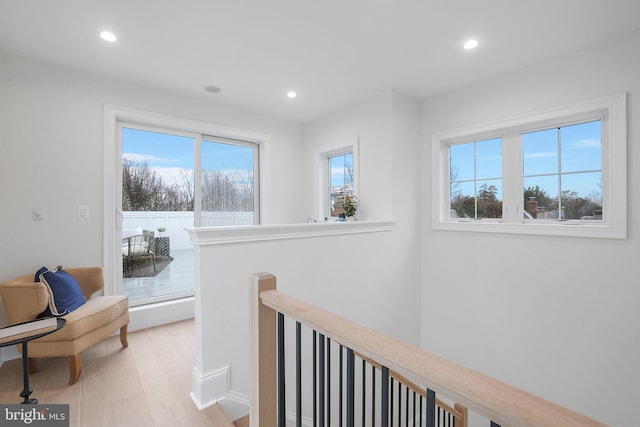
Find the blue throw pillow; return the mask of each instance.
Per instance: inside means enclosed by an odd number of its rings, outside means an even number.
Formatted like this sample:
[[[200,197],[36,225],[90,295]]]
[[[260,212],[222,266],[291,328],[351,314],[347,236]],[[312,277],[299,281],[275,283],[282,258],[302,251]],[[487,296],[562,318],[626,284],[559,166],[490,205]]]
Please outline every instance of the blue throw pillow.
[[[49,307],[45,311],[44,315],[62,316],[76,309],[86,302],[86,298],[82,292],[79,284],[75,278],[61,268],[54,271],[47,271],[40,274],[40,281],[44,283],[49,289],[50,298],[49,303]]]
[[[47,268],[43,266],[36,272],[34,278],[34,282],[40,282],[40,275],[48,271],[48,268]]]

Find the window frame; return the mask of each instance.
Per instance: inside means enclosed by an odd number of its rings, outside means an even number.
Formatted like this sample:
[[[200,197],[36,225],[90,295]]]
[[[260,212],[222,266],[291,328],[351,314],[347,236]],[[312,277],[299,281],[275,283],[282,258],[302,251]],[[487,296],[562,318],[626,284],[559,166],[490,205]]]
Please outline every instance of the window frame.
[[[104,104],[104,140],[103,219],[103,263],[105,279],[105,295],[114,295],[121,284],[120,275],[121,270],[119,253],[121,253],[120,245],[115,243],[119,240],[117,225],[120,213],[117,207],[117,185],[118,181],[117,166],[122,160],[117,135],[118,122],[123,122],[136,125],[170,129],[174,132],[183,132],[187,134],[212,135],[233,140],[241,140],[258,144],[259,168],[259,221],[263,224],[269,222],[270,201],[270,190],[271,138],[268,134],[169,115],[109,104]],[[196,156],[196,168],[200,168],[199,158]],[[196,188],[200,186],[200,182],[196,181]],[[196,197],[195,203],[201,203]]]
[[[432,192],[432,230],[469,231],[520,234],[623,239],[627,238],[627,179],[626,162],[627,131],[626,92],[612,95],[536,112],[492,123],[443,132],[431,135]],[[602,118],[602,203],[604,215],[602,221],[577,220],[559,221],[526,220],[521,217],[524,209],[522,197],[523,185],[522,147],[521,136],[523,132],[565,125]],[[503,218],[475,220],[449,218],[449,146],[454,144],[501,137],[503,145]]]
[[[351,153],[353,154],[353,167],[354,171],[353,182],[353,192],[356,197],[359,195],[359,164],[358,137],[350,137],[330,145],[319,147],[315,149],[315,163],[314,167],[316,179],[316,207],[317,219],[320,221],[326,219],[337,219],[337,217],[330,217],[331,210],[329,205],[330,195],[330,182],[329,159],[335,156]]]

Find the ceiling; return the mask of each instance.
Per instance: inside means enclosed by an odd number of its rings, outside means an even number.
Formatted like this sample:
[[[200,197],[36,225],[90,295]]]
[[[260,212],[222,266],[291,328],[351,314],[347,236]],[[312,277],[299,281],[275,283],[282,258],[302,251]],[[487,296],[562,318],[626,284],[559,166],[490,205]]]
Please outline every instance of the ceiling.
[[[6,52],[78,69],[297,122],[308,122],[386,89],[393,89],[417,99],[421,99],[550,59],[623,34],[640,30],[640,0],[482,0],[96,0],[1,0],[0,5],[0,50]],[[98,37],[107,28],[119,38],[116,43],[108,43]],[[477,38],[480,44],[475,50],[466,51],[461,46],[468,38]],[[203,90],[208,85],[218,86],[222,91],[214,95]],[[285,93],[295,89],[298,98],[288,99]]]

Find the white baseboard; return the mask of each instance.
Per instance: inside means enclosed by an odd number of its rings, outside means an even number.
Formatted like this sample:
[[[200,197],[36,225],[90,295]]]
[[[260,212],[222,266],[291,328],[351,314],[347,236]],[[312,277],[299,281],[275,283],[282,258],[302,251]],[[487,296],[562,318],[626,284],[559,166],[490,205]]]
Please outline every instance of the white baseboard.
[[[229,366],[209,373],[202,374],[195,366],[192,370],[192,390],[190,396],[197,408],[202,410],[212,405],[217,403],[226,397],[229,391]]]
[[[228,392],[224,398],[218,401],[218,404],[221,408],[229,420],[234,421],[249,414],[250,406],[250,397],[232,390]]]
[[[130,322],[128,327],[128,331],[133,331],[143,329],[193,318],[195,310],[194,305],[194,297],[185,298],[135,307],[130,308]]]
[[[295,413],[291,411],[287,411],[286,416],[286,422],[287,426],[295,427],[296,425],[296,415]],[[312,418],[304,417],[303,415],[302,420],[302,425],[304,426],[313,427],[313,420]]]
[[[236,420],[243,417],[249,413],[250,407],[250,397],[230,389],[230,368],[226,367],[203,375],[195,366],[192,371],[192,390],[190,397],[198,409],[202,410],[217,403],[229,420]]]

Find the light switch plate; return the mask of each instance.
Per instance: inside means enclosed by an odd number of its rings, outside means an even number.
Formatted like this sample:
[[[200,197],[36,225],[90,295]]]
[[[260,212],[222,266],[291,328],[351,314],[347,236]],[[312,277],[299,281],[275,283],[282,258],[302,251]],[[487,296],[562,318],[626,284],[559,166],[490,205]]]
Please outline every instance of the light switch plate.
[[[35,221],[43,221],[44,219],[44,209],[41,207],[32,207],[32,220]]]

